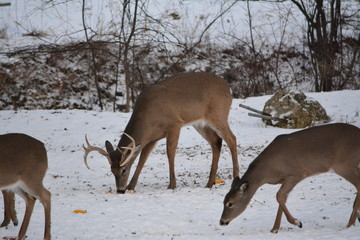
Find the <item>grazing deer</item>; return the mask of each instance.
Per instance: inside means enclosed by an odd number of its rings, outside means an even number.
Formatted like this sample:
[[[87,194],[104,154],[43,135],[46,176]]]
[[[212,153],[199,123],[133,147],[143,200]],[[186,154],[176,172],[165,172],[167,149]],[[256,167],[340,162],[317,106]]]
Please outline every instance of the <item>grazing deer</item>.
[[[18,220],[16,215],[15,206],[15,196],[13,192],[6,190],[4,190],[2,191],[4,203],[4,219],[0,226],[0,228],[3,227],[7,227],[10,222],[11,220],[16,227],[18,224]]]
[[[352,213],[349,220],[347,227],[354,225],[356,219],[360,214],[360,129],[354,126],[347,124],[338,123],[314,127],[288,134],[276,137],[254,161],[249,166],[243,177],[234,179],[229,193],[225,197],[224,202],[224,207],[220,222],[221,225],[226,225],[243,212],[258,188],[264,184],[282,184],[276,196],[279,205],[274,225],[271,232],[277,233],[280,227],[282,214],[283,212],[289,222],[301,228],[303,224],[291,215],[285,204],[288,195],[295,185],[305,178],[332,170],[355,186],[357,191]]]
[[[13,192],[21,196],[26,201],[26,208],[23,221],[17,239],[21,240],[25,238],[26,233],[36,199],[39,199],[44,207],[45,215],[45,223],[44,240],[50,240],[50,225],[51,195],[49,191],[44,188],[42,182],[48,166],[47,163],[47,154],[43,143],[29,136],[22,134],[6,134],[4,135],[0,135],[0,190],[8,190],[6,198],[11,197],[13,200],[13,196],[9,191]]]
[[[209,180],[206,186],[210,188],[215,182],[222,141],[224,139],[231,151],[233,166],[233,177],[238,176],[239,168],[238,164],[236,138],[232,132],[227,121],[232,99],[228,84],[222,79],[212,74],[203,72],[204,73],[182,73],[169,78],[157,84],[150,86],[143,90],[137,99],[132,115],[115,150],[109,141],[105,141],[106,151],[90,145],[86,138],[88,147],[84,147],[85,151],[84,159],[85,165],[89,168],[87,164],[87,156],[89,152],[96,150],[107,158],[111,166],[111,170],[115,178],[118,193],[125,193],[125,189],[134,190],[140,173],[150,153],[158,140],[166,137],[167,155],[169,164],[170,178],[169,189],[175,189],[176,183],[174,169],[174,159],[180,131],[184,125],[193,125],[198,132],[208,141],[212,149],[212,163]],[[140,158],[135,172],[128,186],[126,187],[131,167],[140,151]]]

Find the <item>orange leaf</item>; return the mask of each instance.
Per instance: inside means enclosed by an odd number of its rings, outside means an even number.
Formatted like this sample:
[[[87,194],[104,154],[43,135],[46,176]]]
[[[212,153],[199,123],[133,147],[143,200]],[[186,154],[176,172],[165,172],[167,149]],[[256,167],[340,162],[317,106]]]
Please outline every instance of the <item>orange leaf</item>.
[[[216,179],[215,182],[217,184],[225,183],[224,182],[224,180],[220,179]]]
[[[73,211],[75,213],[82,213],[83,214],[88,212],[86,210],[82,210],[78,209]]]

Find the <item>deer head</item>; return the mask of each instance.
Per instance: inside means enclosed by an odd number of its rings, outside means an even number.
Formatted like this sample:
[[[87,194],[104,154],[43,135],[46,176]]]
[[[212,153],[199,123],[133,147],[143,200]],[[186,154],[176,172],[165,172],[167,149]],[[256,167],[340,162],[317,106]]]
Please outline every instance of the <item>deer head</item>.
[[[245,209],[251,199],[253,195],[248,193],[249,183],[246,181],[241,181],[239,177],[236,177],[233,181],[231,188],[229,192],[225,197],[223,204],[224,204],[224,209],[221,217],[220,224],[221,225],[228,225],[231,220],[232,220],[242,213]]]
[[[90,169],[87,162],[87,157],[90,152],[95,151],[106,157],[111,167],[111,171],[115,177],[115,181],[117,189],[117,193],[125,193],[125,189],[131,166],[136,157],[136,153],[139,151],[140,145],[136,146],[135,141],[131,136],[124,132],[124,135],[128,137],[132,141],[129,145],[125,147],[118,147],[114,149],[111,143],[109,141],[105,141],[106,151],[98,147],[92,146],[89,142],[86,135],[85,140],[87,144],[87,148],[83,145],[85,151],[84,158],[84,162],[87,168]]]

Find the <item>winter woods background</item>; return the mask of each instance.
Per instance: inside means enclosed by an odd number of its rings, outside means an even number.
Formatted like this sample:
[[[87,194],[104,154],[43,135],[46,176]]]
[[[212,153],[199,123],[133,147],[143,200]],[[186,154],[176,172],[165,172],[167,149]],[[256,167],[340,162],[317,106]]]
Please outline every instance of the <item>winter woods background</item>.
[[[308,1],[160,0],[137,1],[117,0],[0,0],[0,111],[2,132],[24,132],[44,142],[48,151],[49,167],[44,184],[52,193],[52,239],[156,239],[161,240],[232,239],[315,239],[359,239],[359,224],[351,228],[345,228],[357,190],[345,180],[332,173],[315,176],[299,184],[288,200],[289,207],[304,224],[302,229],[291,226],[284,218],[281,231],[276,236],[270,233],[278,205],[276,201],[277,186],[264,185],[254,197],[246,211],[226,228],[219,226],[222,202],[231,185],[232,166],[228,148],[223,146],[217,176],[226,182],[205,190],[211,162],[211,149],[205,140],[191,127],[184,127],[180,136],[176,157],[177,190],[168,190],[168,169],[165,140],[161,140],[145,165],[135,194],[116,195],[111,193],[116,186],[107,161],[96,155],[89,161],[91,172],[83,165],[83,146],[85,133],[95,146],[103,146],[106,139],[116,144],[131,115],[120,111],[129,111],[142,88],[167,76],[184,71],[211,71],[223,77],[231,84],[234,97],[247,99],[234,99],[228,122],[237,138],[241,176],[252,160],[277,136],[294,130],[268,127],[259,119],[248,116],[248,111],[239,107],[240,103],[261,110],[272,93],[279,89],[305,90],[308,96],[318,101],[325,109],[332,122],[345,122],[360,127],[360,91],[349,90],[320,93],[315,92],[345,89],[359,89],[359,1],[351,0]],[[43,211],[40,204],[36,204],[27,234],[29,239],[40,239],[43,234]],[[20,227],[11,226],[0,229],[0,236],[16,236]],[[19,219],[25,211],[24,201],[17,197],[16,206]],[[74,214],[75,209],[87,210],[87,214]],[[20,109],[38,109],[32,111]]]
[[[198,1],[182,0],[178,1],[156,0],[61,0],[45,1],[37,0],[27,1],[23,0],[7,1],[2,0],[0,10],[0,109],[56,109],[61,108],[94,109],[130,111],[132,105],[142,88],[167,76],[186,71],[208,71],[220,75],[230,83],[234,97],[241,98],[270,94],[280,89],[296,89],[306,91],[327,91],[360,88],[360,2],[355,0],[310,1],[306,0],[276,1]]]

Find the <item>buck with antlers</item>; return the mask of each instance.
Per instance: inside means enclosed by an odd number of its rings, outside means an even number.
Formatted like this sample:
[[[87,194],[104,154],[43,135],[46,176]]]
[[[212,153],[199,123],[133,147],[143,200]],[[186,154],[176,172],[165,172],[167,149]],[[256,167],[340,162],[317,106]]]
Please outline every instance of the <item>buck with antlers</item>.
[[[180,130],[185,125],[193,125],[198,132],[208,141],[212,149],[212,163],[209,180],[206,186],[211,188],[215,181],[222,142],[223,138],[231,151],[233,166],[233,176],[237,177],[239,172],[236,139],[229,126],[227,120],[231,104],[232,98],[228,84],[222,79],[210,73],[182,73],[169,78],[159,83],[148,87],[142,91],[137,100],[131,117],[119,142],[116,149],[106,140],[106,151],[90,145],[87,140],[88,147],[84,147],[85,151],[84,161],[87,167],[87,154],[94,150],[105,156],[111,165],[111,170],[116,179],[117,193],[125,193],[125,189],[134,190],[140,173],[150,153],[158,140],[166,137],[167,155],[169,164],[170,178],[169,189],[175,189],[176,183],[174,169],[174,161]],[[136,170],[128,186],[126,186],[131,167],[140,151],[141,153]]]
[[[271,232],[277,233],[280,227],[283,212],[289,222],[301,228],[303,224],[291,215],[285,204],[288,195],[298,182],[310,176],[332,170],[355,186],[357,190],[357,194],[354,203],[352,212],[347,226],[349,227],[355,224],[356,219],[360,214],[360,129],[351,125],[338,123],[309,128],[289,134],[276,137],[254,161],[249,166],[242,178],[235,178],[229,192],[225,197],[224,202],[224,207],[220,222],[221,225],[226,225],[243,212],[258,188],[264,184],[282,184],[276,196],[279,205],[277,214],[274,225]]]
[[[13,192],[7,190],[3,190],[2,192],[3,196],[4,206],[4,219],[0,226],[1,227],[7,227],[11,220],[16,227],[18,224],[18,220],[16,215],[15,206],[15,200],[14,198],[15,196]]]
[[[50,225],[51,195],[49,191],[44,188],[42,182],[47,169],[47,154],[43,143],[31,137],[24,134],[6,134],[4,135],[0,135],[0,190],[7,190],[4,195],[5,201],[5,212],[10,210],[10,217],[13,213],[12,210],[14,210],[14,197],[13,193],[16,193],[22,197],[26,203],[26,208],[23,220],[17,239],[21,240],[25,238],[26,233],[36,199],[39,199],[44,207],[45,215],[45,223],[44,240],[50,240]],[[16,239],[14,238],[5,238],[8,239]]]

